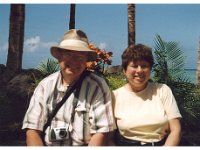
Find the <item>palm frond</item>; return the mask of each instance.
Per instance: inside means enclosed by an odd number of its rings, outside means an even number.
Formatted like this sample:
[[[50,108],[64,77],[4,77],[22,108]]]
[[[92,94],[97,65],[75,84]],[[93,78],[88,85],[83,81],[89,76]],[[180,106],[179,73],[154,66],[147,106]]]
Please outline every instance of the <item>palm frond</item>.
[[[59,65],[57,61],[53,59],[50,58],[41,62],[40,63],[36,69],[43,73],[43,74],[48,75],[49,75],[59,70]]]
[[[177,80],[183,78],[183,79],[188,78],[185,76],[184,67],[185,65],[183,53],[177,42],[172,42],[174,41],[168,42],[163,41],[161,37],[158,35],[156,35],[155,46],[155,65],[153,69],[156,81],[165,83],[169,80]]]

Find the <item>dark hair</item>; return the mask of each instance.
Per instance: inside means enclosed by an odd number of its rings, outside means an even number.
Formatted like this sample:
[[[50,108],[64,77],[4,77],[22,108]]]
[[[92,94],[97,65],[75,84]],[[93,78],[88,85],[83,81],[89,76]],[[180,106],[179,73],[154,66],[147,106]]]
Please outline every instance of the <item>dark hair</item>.
[[[150,68],[152,69],[154,62],[154,60],[151,48],[146,46],[142,44],[139,44],[135,45],[133,44],[131,45],[125,49],[121,57],[122,59],[122,67],[125,71],[126,70],[128,65],[130,62],[134,62],[140,60],[142,60],[148,62],[150,64]]]

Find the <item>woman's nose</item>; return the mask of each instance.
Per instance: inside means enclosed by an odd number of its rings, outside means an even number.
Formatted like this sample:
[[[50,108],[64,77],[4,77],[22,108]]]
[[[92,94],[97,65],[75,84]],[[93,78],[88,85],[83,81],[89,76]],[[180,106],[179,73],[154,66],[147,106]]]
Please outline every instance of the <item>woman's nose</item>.
[[[141,66],[139,66],[136,68],[136,72],[137,71],[139,72],[143,70]]]

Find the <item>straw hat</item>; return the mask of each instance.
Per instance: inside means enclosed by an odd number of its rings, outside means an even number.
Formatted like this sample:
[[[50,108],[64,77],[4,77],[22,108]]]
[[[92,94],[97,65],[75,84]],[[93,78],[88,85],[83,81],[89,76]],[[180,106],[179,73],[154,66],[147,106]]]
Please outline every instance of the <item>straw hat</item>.
[[[83,31],[74,29],[70,29],[72,30],[67,31],[64,35],[62,40],[61,41],[58,46],[52,46],[50,50],[51,50],[52,57],[53,56],[58,59],[59,55],[61,50],[76,51],[83,52],[87,52],[88,54],[88,61],[92,61],[96,60],[97,56],[97,53],[89,48],[88,40],[87,36]]]

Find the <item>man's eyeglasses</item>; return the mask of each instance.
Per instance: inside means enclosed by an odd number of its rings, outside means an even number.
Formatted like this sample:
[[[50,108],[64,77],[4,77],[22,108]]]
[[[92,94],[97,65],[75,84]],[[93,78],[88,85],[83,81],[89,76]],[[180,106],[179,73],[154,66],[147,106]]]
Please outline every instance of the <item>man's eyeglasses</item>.
[[[76,61],[81,62],[87,61],[87,53],[77,52],[64,51],[60,51],[62,52],[62,56],[65,58],[70,59],[72,59]]]

